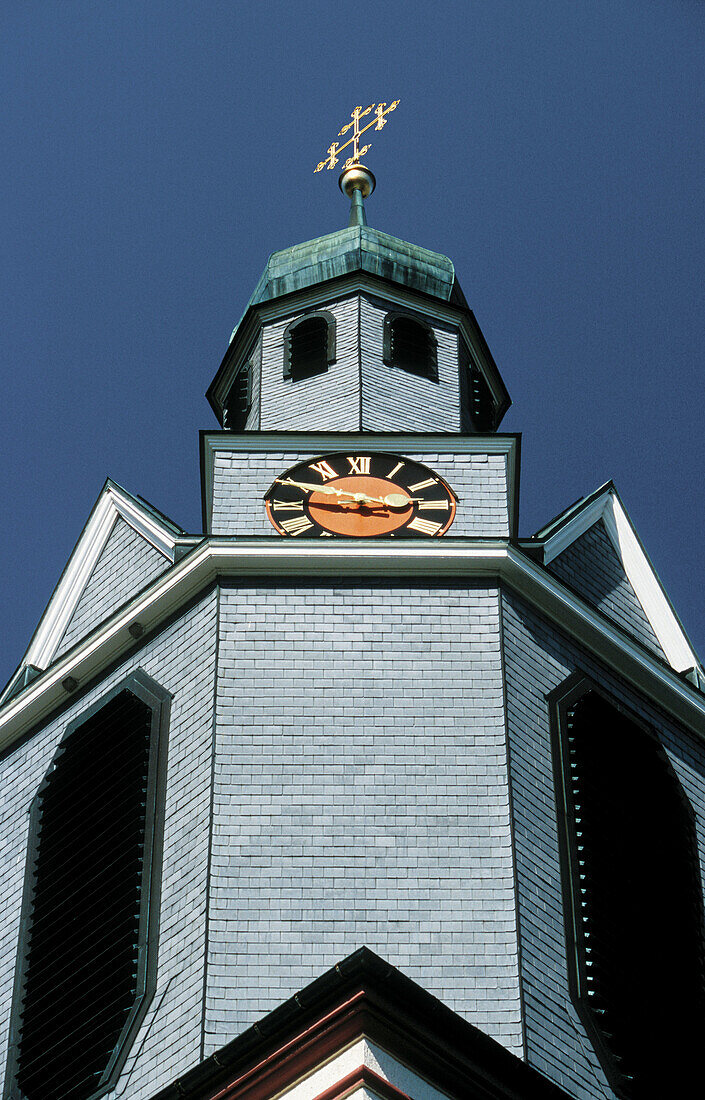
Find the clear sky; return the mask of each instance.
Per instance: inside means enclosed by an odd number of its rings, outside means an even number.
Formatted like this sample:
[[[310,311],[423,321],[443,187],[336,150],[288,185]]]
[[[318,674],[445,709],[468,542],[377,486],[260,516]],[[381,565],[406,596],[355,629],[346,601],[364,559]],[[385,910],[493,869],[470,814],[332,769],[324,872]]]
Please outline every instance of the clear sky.
[[[370,225],[449,255],[514,400],[502,430],[523,432],[521,532],[527,536],[580,496],[612,477],[696,648],[705,653],[703,514],[703,346],[705,4],[698,0],[379,0],[373,5],[307,0],[178,0],[5,0],[0,17],[2,279],[0,339],[2,370],[0,497],[2,501],[0,681],[11,676],[107,476],[146,498],[191,532],[200,530],[197,429],[217,426],[203,396],[270,251],[344,227],[348,213],[333,172],[312,172],[355,104],[402,99],[367,159],[379,183],[367,205]]]

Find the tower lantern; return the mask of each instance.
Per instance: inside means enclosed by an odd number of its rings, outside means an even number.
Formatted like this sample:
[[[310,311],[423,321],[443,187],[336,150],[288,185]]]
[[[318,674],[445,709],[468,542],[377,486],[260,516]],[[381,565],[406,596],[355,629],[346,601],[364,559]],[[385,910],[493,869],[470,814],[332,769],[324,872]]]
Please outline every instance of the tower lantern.
[[[185,530],[139,496],[107,480],[14,676],[0,697],[1,914],[0,919],[0,1063],[6,1100],[364,1100],[644,1100],[692,1094],[705,1015],[701,863],[705,857],[705,700],[702,668],[611,481],[581,499],[528,538],[519,534],[519,436],[498,431],[510,397],[448,257],[367,226],[363,201],[375,187],[362,135],[384,126],[399,100],[356,107],[315,171],[335,168],[347,150],[339,183],[352,204],[348,227],[271,254],[207,393],[219,427],[201,432],[202,531]]]

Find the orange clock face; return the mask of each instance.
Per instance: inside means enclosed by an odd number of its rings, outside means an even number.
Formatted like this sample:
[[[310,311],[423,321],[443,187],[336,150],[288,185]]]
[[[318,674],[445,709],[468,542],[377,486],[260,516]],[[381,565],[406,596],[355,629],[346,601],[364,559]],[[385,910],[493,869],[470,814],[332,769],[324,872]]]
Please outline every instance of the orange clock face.
[[[302,463],[280,475],[265,495],[267,515],[274,528],[282,535],[312,537],[431,537],[444,535],[455,518],[457,498],[445,481],[427,467],[400,456],[387,453],[360,452],[350,453],[342,452],[327,455]]]

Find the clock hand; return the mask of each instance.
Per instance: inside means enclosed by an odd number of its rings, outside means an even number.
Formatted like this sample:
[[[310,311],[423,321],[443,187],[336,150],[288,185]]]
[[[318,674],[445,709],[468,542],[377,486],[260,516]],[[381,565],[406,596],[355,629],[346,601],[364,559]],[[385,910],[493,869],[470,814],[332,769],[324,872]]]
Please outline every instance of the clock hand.
[[[378,503],[395,508],[402,508],[423,498],[412,498],[400,493],[389,494],[384,497],[372,497],[364,493],[346,490],[327,485],[320,485],[302,482],[291,479],[276,479],[279,484],[292,485],[306,491],[317,492],[327,495],[346,496],[351,497],[356,503]]]
[[[327,485],[320,485],[296,481],[292,479],[277,479],[278,483],[286,485],[292,485],[307,491],[316,492],[328,495],[346,496],[352,498],[355,502],[366,503],[386,503],[382,498],[375,498],[363,493],[350,490],[342,489]]]
[[[383,502],[388,506],[394,508],[400,508],[405,507],[410,503],[414,502],[417,498],[411,498],[402,493],[392,493],[387,495],[383,498]]]
[[[339,495],[345,492],[344,490],[336,489],[331,486],[313,484],[296,481],[292,479],[276,479],[278,483],[285,485],[291,485],[311,492],[315,491],[328,495]]]

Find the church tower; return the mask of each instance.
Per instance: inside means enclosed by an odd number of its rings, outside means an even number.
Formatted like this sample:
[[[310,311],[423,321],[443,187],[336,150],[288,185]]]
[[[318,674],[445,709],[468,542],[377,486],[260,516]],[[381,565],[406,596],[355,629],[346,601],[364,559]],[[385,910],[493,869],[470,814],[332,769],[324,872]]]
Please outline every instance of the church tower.
[[[705,697],[703,671],[611,481],[528,537],[519,536],[519,438],[499,431],[510,397],[448,258],[367,226],[364,204],[375,178],[360,162],[359,136],[371,125],[381,128],[394,104],[353,111],[353,151],[339,182],[351,202],[349,227],[271,255],[207,393],[220,427],[201,433],[203,532],[186,532],[141,498],[107,480],[17,671],[0,699],[0,789],[2,793],[0,1016],[4,1100],[274,1100],[567,1100],[647,1100],[689,1093],[705,1017],[702,864],[705,848]]]

